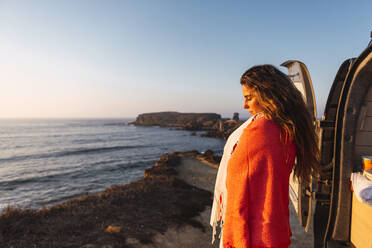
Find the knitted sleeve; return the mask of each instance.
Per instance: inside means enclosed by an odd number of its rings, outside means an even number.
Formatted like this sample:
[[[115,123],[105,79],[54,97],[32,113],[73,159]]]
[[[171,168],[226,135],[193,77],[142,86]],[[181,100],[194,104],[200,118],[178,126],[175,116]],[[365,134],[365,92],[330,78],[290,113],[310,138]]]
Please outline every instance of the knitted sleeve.
[[[249,198],[247,203],[250,207],[249,214],[249,220],[251,240],[251,247],[277,247],[288,246],[290,242],[289,209],[288,207],[289,201],[288,186],[289,188],[289,177],[295,157],[295,148],[294,144],[290,142],[285,144],[281,141],[281,130],[279,126],[264,118],[260,118],[247,128],[243,134],[244,139],[248,141],[246,148],[246,153],[248,157],[249,170],[248,173],[248,186]]]
[[[228,163],[228,168],[226,182],[227,192],[227,202],[223,232],[223,242],[225,248],[240,247],[250,247],[250,239],[248,218],[249,208],[248,200],[249,196],[248,186],[249,180],[249,168],[247,152],[248,141],[246,137],[247,132],[245,130],[240,138],[236,147]]]
[[[288,187],[286,188],[286,183],[291,167],[285,168],[283,152],[283,146],[280,140],[280,128],[276,125],[264,118],[259,118],[253,122],[244,130],[236,148],[231,157],[229,164],[226,182],[228,193],[227,204],[223,237],[224,247],[248,248],[249,247],[273,247],[288,243],[288,232],[282,232],[277,230],[287,229],[285,222],[288,222],[288,202],[285,200],[288,194]],[[284,213],[280,216],[275,216],[280,213]]]

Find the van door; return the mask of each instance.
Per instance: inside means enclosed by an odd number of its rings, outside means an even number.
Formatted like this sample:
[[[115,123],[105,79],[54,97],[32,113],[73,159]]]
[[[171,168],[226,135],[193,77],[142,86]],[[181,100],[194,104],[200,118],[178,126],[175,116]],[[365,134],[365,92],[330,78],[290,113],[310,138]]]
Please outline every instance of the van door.
[[[325,240],[325,234],[328,223],[330,208],[330,203],[332,188],[333,159],[334,151],[335,128],[335,124],[339,100],[346,76],[349,71],[354,59],[348,59],[342,63],[334,79],[325,107],[324,113],[320,121],[319,138],[320,161],[322,168],[317,186],[315,197],[314,222],[313,226],[314,238],[314,247],[323,247]]]
[[[309,73],[307,69],[306,65],[299,61],[293,60],[288,60],[280,65],[288,68],[288,75],[294,84],[297,88],[302,94],[305,102],[312,117],[315,125],[317,118],[316,105],[315,101],[315,97],[311,80]],[[299,220],[300,224],[308,231],[310,221],[311,217],[312,201],[312,184],[305,184],[298,181],[294,178],[294,174],[292,171],[290,179],[290,198],[293,205],[297,213]]]
[[[347,245],[350,241],[351,226],[352,212],[352,196],[350,180],[350,176],[352,172],[361,170],[361,155],[372,155],[372,44],[354,61],[346,77],[339,99],[338,108],[336,116],[335,127],[334,154],[333,158],[332,185],[329,218],[327,228],[325,233],[326,237],[326,246],[329,247],[336,242],[339,248],[343,244]],[[359,240],[353,240],[354,245]],[[367,235],[364,235],[365,238],[371,238]],[[371,233],[371,229],[365,233]]]

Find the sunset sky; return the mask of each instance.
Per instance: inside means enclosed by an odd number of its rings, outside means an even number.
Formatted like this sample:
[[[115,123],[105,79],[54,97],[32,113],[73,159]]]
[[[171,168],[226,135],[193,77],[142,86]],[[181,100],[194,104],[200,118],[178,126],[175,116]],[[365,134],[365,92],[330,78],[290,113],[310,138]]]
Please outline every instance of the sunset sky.
[[[0,0],[0,118],[75,118],[134,117],[143,112],[168,111],[193,112],[215,112],[231,118],[234,111],[244,116],[248,116],[242,108],[243,101],[239,79],[245,70],[256,64],[269,63],[278,66],[286,60],[295,59],[304,62],[310,71],[317,99],[318,113],[322,114],[328,93],[338,68],[345,59],[358,56],[366,47],[369,42],[372,29],[372,1],[247,1],[171,0],[95,1],[91,0],[37,1]]]

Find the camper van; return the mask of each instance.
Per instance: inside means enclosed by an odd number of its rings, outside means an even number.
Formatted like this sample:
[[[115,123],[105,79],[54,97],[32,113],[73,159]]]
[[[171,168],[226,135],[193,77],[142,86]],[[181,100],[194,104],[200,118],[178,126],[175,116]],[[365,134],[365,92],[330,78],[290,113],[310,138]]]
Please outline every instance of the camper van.
[[[298,182],[291,176],[290,185],[290,195],[291,201],[297,213],[300,223],[307,232],[311,221],[313,226],[314,248],[334,248],[343,247],[372,248],[372,207],[359,201],[353,192],[350,179],[353,172],[362,171],[362,156],[368,155],[372,156],[372,41],[366,48],[357,58],[348,59],[342,63],[336,75],[328,96],[323,116],[318,119],[316,107],[315,97],[309,72],[305,64],[295,60],[286,61],[281,65],[288,69],[288,75],[297,88],[301,91],[318,131],[319,137],[320,157],[322,168],[319,178],[314,178],[310,184],[305,184]]]

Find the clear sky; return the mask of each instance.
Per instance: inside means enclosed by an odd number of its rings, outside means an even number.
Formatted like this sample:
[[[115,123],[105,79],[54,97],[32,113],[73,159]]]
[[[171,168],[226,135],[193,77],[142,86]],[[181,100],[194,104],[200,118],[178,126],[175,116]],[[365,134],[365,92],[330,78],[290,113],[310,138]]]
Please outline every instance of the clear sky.
[[[322,114],[328,93],[338,68],[345,59],[358,56],[368,44],[372,27],[372,1],[277,1],[135,0],[131,1],[55,0],[36,1],[0,0],[0,118],[45,117],[61,118],[134,117],[143,112],[168,111],[193,112],[215,112],[231,118],[234,111],[244,116],[248,116],[242,108],[243,101],[239,79],[242,73],[251,66],[264,63],[279,65],[286,60],[295,59],[304,62],[310,71],[317,99],[318,113]]]

